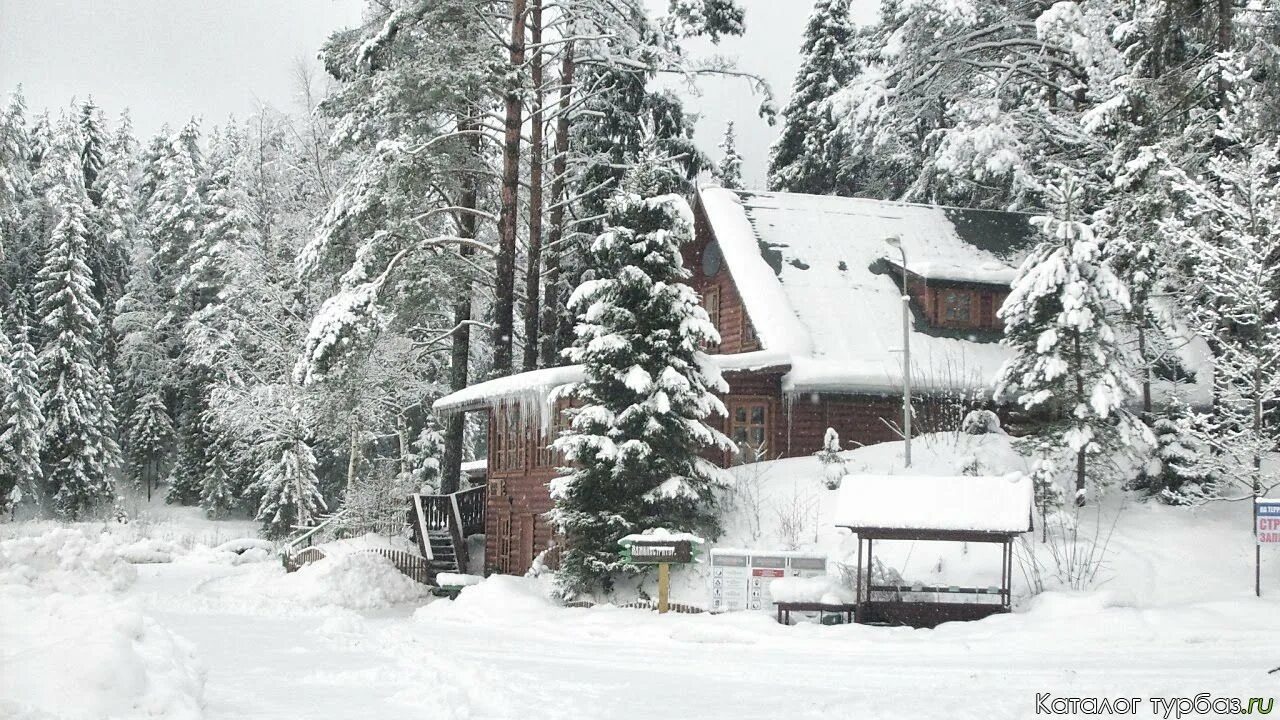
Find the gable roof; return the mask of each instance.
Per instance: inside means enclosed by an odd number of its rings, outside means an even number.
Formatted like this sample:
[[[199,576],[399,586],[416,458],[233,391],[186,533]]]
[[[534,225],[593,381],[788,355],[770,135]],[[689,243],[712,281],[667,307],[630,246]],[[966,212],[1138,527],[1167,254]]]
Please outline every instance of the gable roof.
[[[792,356],[792,370],[783,380],[788,392],[892,392],[901,389],[901,290],[885,269],[901,262],[898,251],[885,243],[887,237],[900,237],[910,271],[928,279],[1007,285],[1037,236],[1028,214],[967,210],[865,199],[781,193],[742,192],[708,187],[699,191],[700,203],[764,348]],[[922,391],[989,389],[1009,351],[974,336],[941,337],[920,331],[922,324],[913,321],[911,333],[912,381]]]

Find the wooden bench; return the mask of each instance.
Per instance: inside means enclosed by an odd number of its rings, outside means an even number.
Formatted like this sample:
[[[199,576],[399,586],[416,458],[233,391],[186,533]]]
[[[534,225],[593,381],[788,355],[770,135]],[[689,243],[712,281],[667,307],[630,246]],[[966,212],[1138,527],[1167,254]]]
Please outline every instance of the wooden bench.
[[[777,622],[783,624],[790,625],[790,612],[829,612],[843,615],[845,623],[852,623],[858,605],[851,603],[844,603],[834,604],[815,602],[776,602],[777,614]]]

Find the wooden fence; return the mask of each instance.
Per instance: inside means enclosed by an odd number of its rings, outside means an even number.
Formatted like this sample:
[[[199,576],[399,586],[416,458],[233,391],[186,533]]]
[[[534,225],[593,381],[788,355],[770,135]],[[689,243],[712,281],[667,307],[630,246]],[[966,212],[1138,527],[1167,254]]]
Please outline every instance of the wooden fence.
[[[705,613],[704,609],[696,606],[680,603],[669,603],[668,608],[670,612],[685,614],[696,614]],[[639,609],[656,611],[658,607],[656,601],[637,600],[617,607],[628,609]],[[595,607],[595,603],[583,600],[564,601],[564,607],[577,608],[590,608]]]

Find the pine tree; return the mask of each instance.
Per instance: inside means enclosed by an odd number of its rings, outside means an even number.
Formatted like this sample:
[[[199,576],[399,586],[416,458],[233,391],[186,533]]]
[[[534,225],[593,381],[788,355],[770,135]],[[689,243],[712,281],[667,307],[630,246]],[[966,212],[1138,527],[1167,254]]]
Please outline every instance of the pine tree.
[[[856,29],[851,20],[849,0],[816,0],[803,36],[801,64],[793,84],[791,97],[783,111],[784,127],[771,152],[768,181],[771,190],[819,194],[840,194],[844,189],[840,182],[841,151],[832,142],[836,137],[834,116],[824,101],[851,81],[858,68],[853,52]]]
[[[268,463],[261,479],[249,489],[262,495],[256,518],[263,523],[263,533],[269,537],[281,537],[288,534],[293,528],[312,524],[318,513],[327,507],[319,489],[316,473],[317,461],[310,445],[302,438],[277,436],[268,440],[260,450],[266,454]]]
[[[28,337],[28,329],[25,323],[25,312],[18,308],[19,327],[11,347],[8,367],[0,370],[0,376],[7,375],[7,381],[0,384],[5,394],[0,399],[0,499],[7,497],[15,486],[30,502],[38,502],[42,485],[42,469],[40,463],[42,444],[43,418],[40,408],[36,355]]]
[[[564,593],[573,594],[599,585],[608,590],[615,574],[639,571],[621,560],[617,541],[626,534],[659,527],[716,536],[719,530],[713,510],[715,490],[724,483],[723,472],[698,455],[709,447],[732,448],[731,442],[706,422],[714,414],[726,412],[714,392],[726,388],[718,373],[706,369],[700,346],[719,340],[693,290],[683,282],[688,276],[681,263],[680,245],[692,236],[692,214],[683,199],[672,192],[682,187],[682,176],[675,168],[659,164],[650,153],[611,201],[605,230],[591,245],[589,263],[597,279],[582,283],[571,297],[569,305],[580,313],[576,342],[565,352],[571,361],[585,364],[586,379],[571,391],[581,406],[571,411],[572,429],[554,443],[575,466],[571,473],[552,482],[553,520],[567,540],[560,576]]]
[[[1006,323],[1005,343],[1014,353],[1002,368],[996,391],[997,399],[1014,402],[1026,410],[1046,411],[1057,416],[1045,433],[1051,443],[1073,454],[1076,460],[1076,503],[1083,504],[1087,498],[1086,478],[1102,479],[1103,472],[1087,473],[1088,458],[1108,451],[1122,451],[1150,433],[1125,410],[1125,402],[1137,393],[1131,354],[1118,339],[1111,317],[1116,310],[1129,311],[1129,293],[1107,265],[1092,227],[1080,218],[1081,192],[1077,182],[1070,179],[1048,189],[1057,209],[1056,216],[1038,218],[1045,238],[1022,265],[999,315]]]
[[[174,430],[167,410],[157,390],[152,390],[137,400],[130,416],[126,442],[128,475],[135,488],[145,489],[148,502],[160,477],[173,440]]]
[[[56,512],[73,520],[114,498],[114,485],[111,472],[118,462],[111,383],[97,356],[105,333],[100,323],[100,308],[92,292],[92,277],[86,261],[88,200],[79,167],[67,168],[52,198],[60,216],[37,279],[38,310],[46,338],[39,356],[39,374],[42,386],[41,410],[46,422],[42,458],[46,484]]]
[[[742,189],[742,158],[737,150],[734,124],[731,120],[726,125],[724,136],[719,146],[723,156],[717,166],[716,177],[722,187],[729,189]]]

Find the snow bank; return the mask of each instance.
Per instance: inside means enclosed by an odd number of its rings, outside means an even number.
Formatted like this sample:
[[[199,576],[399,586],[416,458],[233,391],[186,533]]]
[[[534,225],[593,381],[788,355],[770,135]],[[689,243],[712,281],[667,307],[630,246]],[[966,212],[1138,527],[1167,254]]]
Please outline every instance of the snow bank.
[[[417,555],[419,551],[416,545],[406,537],[392,537],[374,533],[369,533],[357,537],[331,541],[316,546],[327,556],[348,554],[375,549],[388,549],[402,551]]]
[[[131,543],[119,546],[116,551],[117,555],[123,560],[132,564],[143,564],[166,563],[172,562],[175,557],[184,553],[183,549],[171,541],[157,538],[145,538]]]
[[[213,550],[221,552],[230,552],[238,554],[242,554],[251,550],[262,550],[269,554],[273,553],[275,549],[275,544],[270,541],[258,538],[247,537],[230,540],[214,547]]]
[[[201,718],[204,677],[191,646],[121,600],[104,594],[72,595],[9,587],[0,596],[0,603],[6,610],[0,629],[0,717],[37,718],[50,714],[63,720],[90,720],[164,717],[173,720]]]
[[[45,591],[72,592],[101,592],[120,591],[130,586],[136,578],[136,569],[118,554],[116,545],[108,534],[96,535],[83,529],[69,529],[59,528],[34,536],[12,538],[0,542],[0,586],[9,585],[25,586]]]
[[[372,553],[351,553],[328,557],[307,565],[296,571],[277,578],[267,594],[309,605],[329,605],[355,609],[379,608],[418,599],[428,594],[428,589],[399,572],[388,558]]]
[[[415,621],[442,619],[461,622],[480,623],[492,622],[493,617],[500,617],[509,620],[522,617],[541,616],[557,605],[548,597],[542,584],[530,579],[513,576],[494,575],[487,578],[481,583],[464,587],[455,600],[437,600],[417,610],[414,615]]]
[[[439,587],[465,587],[479,584],[485,580],[484,576],[466,574],[452,573],[439,573],[436,577],[436,582]]]
[[[786,577],[773,580],[769,586],[770,595],[774,602],[804,602],[834,604],[852,603],[857,600],[854,590],[843,585],[838,578],[828,575],[811,577]]]

